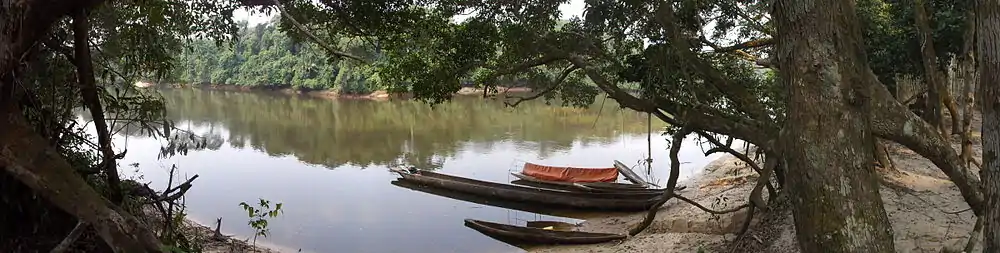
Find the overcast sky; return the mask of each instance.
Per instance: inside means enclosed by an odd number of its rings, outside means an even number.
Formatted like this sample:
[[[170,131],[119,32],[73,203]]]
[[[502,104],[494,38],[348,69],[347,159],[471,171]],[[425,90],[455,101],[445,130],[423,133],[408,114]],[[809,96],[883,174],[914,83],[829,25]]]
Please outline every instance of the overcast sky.
[[[584,8],[584,0],[570,0],[568,3],[562,4],[559,8],[563,14],[563,18],[568,18],[582,15]],[[250,15],[246,10],[240,9],[234,12],[234,19],[238,21],[243,20],[248,20],[250,26],[253,26],[257,24],[267,22],[272,17],[261,14]],[[460,20],[465,19],[457,16],[456,19]],[[278,14],[272,12],[272,16]]]

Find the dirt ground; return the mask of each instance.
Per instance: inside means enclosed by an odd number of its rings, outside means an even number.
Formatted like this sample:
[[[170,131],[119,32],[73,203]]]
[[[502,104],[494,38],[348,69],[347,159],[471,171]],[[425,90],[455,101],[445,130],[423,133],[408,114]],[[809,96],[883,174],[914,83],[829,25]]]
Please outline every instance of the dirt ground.
[[[755,213],[748,239],[739,240],[739,247],[730,247],[734,242],[747,214],[746,210],[724,215],[711,215],[689,204],[671,199],[659,212],[655,220],[647,230],[625,241],[591,245],[557,246],[527,249],[531,252],[560,253],[595,252],[747,252],[799,253],[792,216],[787,206],[773,207],[771,211]],[[940,252],[946,248],[952,250],[964,248],[976,220],[956,187],[941,171],[929,161],[900,145],[887,143],[890,155],[900,173],[883,174],[883,183],[880,192],[893,229],[896,252]],[[707,166],[700,176],[679,184],[689,186],[680,194],[718,211],[744,204],[757,176],[743,163],[731,156],[724,156]],[[642,213],[620,216],[588,219],[577,231],[624,233],[642,220]],[[980,122],[978,118],[973,122],[974,156],[981,162]],[[952,137],[954,149],[960,150],[959,137]],[[978,174],[978,170],[974,165],[971,172]],[[980,246],[973,252],[982,252]]]

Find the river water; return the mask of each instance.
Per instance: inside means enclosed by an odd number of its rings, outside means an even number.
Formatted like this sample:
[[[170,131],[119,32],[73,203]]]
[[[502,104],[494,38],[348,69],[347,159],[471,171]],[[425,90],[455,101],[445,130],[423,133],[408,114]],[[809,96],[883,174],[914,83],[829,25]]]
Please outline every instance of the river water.
[[[207,149],[161,158],[159,149],[167,142],[139,134],[119,133],[115,140],[117,150],[128,149],[127,157],[120,162],[127,177],[150,183],[153,188],[161,190],[166,186],[168,172],[173,165],[181,177],[199,176],[185,198],[190,219],[213,226],[217,217],[223,217],[222,232],[242,238],[252,237],[254,230],[247,225],[247,213],[239,206],[240,202],[255,203],[260,198],[283,203],[283,214],[268,221],[269,235],[257,243],[289,251],[316,252],[520,252],[524,250],[490,238],[463,226],[463,219],[469,218],[523,226],[526,221],[547,220],[578,222],[587,215],[564,217],[494,207],[421,192],[390,184],[397,176],[387,171],[390,166],[405,164],[450,174],[503,183],[513,180],[508,172],[517,171],[524,162],[583,167],[610,167],[615,159],[634,166],[647,154],[646,115],[620,109],[612,100],[599,101],[587,109],[562,108],[539,102],[524,103],[515,108],[504,107],[500,102],[477,98],[457,98],[451,102],[432,107],[415,101],[335,101],[280,95],[180,89],[160,90],[168,109],[168,117],[176,122],[178,127],[207,138],[211,144]],[[653,170],[649,178],[662,184],[668,172],[668,141],[655,131],[663,126],[654,119],[652,140]],[[704,157],[697,146],[689,144],[681,151],[682,179],[691,177],[716,156]],[[642,175],[646,168],[635,168]]]

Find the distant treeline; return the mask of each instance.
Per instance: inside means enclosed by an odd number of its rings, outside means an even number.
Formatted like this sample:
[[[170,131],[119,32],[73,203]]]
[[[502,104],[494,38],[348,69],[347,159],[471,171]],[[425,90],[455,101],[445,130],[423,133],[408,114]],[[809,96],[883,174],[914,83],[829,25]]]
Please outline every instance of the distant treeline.
[[[216,84],[266,88],[287,88],[307,90],[335,90],[343,93],[358,94],[371,92],[383,88],[374,86],[377,82],[368,81],[372,72],[370,67],[349,61],[331,60],[320,47],[306,43],[296,43],[284,33],[278,30],[276,20],[251,27],[244,22],[240,25],[239,38],[234,44],[218,46],[213,42],[205,40],[195,40],[178,56],[174,73],[170,78],[173,83],[194,84]],[[359,39],[340,38],[336,45],[355,55],[374,60],[376,50]]]

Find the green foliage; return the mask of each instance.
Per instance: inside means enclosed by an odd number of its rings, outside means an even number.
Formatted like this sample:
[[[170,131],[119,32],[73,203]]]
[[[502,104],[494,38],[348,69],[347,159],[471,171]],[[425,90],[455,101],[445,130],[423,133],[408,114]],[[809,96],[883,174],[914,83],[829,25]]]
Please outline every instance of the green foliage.
[[[367,80],[371,74],[367,66],[356,62],[336,61],[328,58],[319,46],[293,41],[290,37],[279,31],[276,20],[251,27],[244,22],[239,24],[238,40],[231,45],[219,46],[207,40],[195,40],[178,56],[178,70],[173,73],[172,80],[176,82],[203,84],[223,84],[253,87],[280,88],[289,88],[307,90],[318,90],[335,89],[343,93],[367,93],[382,88]],[[372,47],[357,39],[344,37],[338,39],[336,44],[354,54],[374,58]]]
[[[254,228],[255,232],[253,239],[253,245],[255,245],[256,239],[259,236],[267,237],[269,231],[268,226],[268,218],[276,218],[282,211],[282,203],[276,203],[273,209],[270,207],[272,202],[261,198],[255,207],[250,205],[245,202],[241,202],[239,205],[245,210],[246,210],[249,218],[248,225]]]
[[[858,2],[858,16],[862,21],[867,56],[872,69],[882,82],[891,88],[895,87],[895,76],[905,74],[919,76],[923,73],[919,38],[914,21],[914,9],[915,3],[911,1],[889,0],[864,0]],[[967,1],[928,0],[927,2],[933,34],[935,50],[938,55],[938,64],[940,68],[944,68],[954,56],[960,54],[964,42],[963,33],[966,28],[966,14],[971,7]]]

